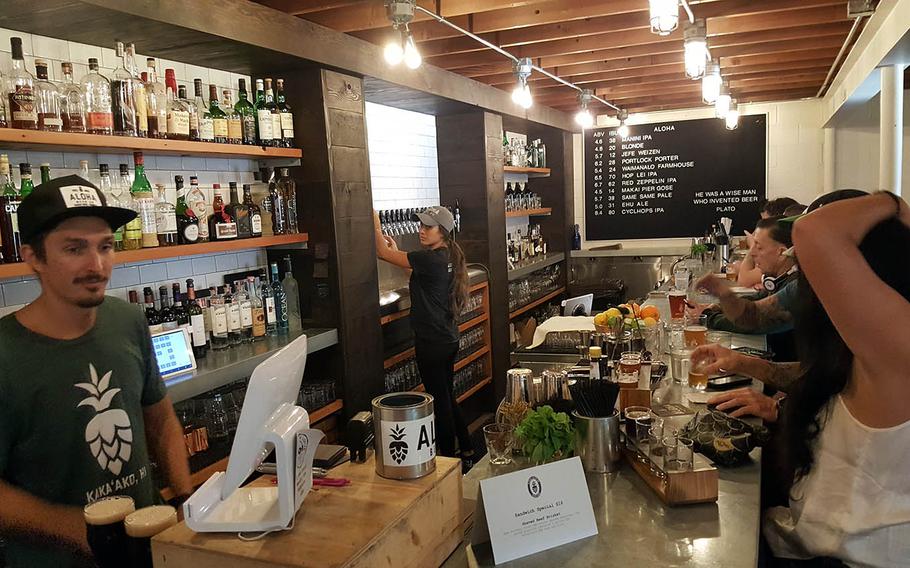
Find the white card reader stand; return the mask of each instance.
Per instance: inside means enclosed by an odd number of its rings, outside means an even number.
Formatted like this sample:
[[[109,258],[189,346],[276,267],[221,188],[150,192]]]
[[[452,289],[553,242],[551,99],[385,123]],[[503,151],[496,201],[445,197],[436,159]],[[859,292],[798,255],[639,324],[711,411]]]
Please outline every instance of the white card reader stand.
[[[230,456],[227,471],[213,474],[184,504],[184,515],[188,527],[197,532],[246,532],[280,530],[288,527],[312,486],[312,464],[316,449],[323,436],[322,431],[310,429],[308,413],[296,404],[306,360],[307,337],[301,336],[255,368],[249,382]],[[278,482],[275,487],[241,487],[268,454],[274,447]]]

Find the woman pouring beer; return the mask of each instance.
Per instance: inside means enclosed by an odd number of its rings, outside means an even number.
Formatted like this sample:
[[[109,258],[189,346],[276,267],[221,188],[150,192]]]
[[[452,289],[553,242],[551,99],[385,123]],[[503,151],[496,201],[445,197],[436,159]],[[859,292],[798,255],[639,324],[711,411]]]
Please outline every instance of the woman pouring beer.
[[[410,272],[409,288],[411,301],[410,320],[415,337],[415,352],[418,369],[426,391],[434,397],[437,447],[440,455],[451,457],[461,457],[465,471],[473,465],[473,449],[465,421],[453,393],[454,366],[459,346],[459,332],[456,318],[461,313],[467,297],[468,279],[464,253],[453,237],[455,222],[451,212],[444,207],[436,206],[415,215],[415,220],[420,222],[419,239],[423,249],[406,253],[400,250],[393,239],[382,234],[378,213],[374,213],[375,236],[377,257]],[[456,437],[460,452],[456,451]]]

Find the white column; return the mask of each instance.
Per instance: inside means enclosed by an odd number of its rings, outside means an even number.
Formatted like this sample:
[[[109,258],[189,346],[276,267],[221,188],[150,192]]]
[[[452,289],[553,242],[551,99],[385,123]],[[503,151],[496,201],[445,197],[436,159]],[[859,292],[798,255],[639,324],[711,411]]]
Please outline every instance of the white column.
[[[894,65],[880,68],[881,77],[880,114],[880,154],[879,185],[878,189],[891,191],[900,195],[901,189],[901,174],[903,119],[903,65]]]
[[[836,132],[833,127],[823,128],[824,133],[823,146],[823,184],[822,193],[829,193],[835,190],[836,154],[836,145],[835,147]]]

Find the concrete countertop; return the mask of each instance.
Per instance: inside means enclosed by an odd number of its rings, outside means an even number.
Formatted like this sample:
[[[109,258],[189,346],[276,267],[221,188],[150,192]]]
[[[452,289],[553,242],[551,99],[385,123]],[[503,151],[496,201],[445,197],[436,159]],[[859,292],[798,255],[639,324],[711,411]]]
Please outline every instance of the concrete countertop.
[[[691,247],[688,245],[668,245],[670,246],[638,247],[630,247],[606,250],[574,250],[570,252],[570,258],[576,258],[616,257],[649,256],[681,256],[689,254]]]

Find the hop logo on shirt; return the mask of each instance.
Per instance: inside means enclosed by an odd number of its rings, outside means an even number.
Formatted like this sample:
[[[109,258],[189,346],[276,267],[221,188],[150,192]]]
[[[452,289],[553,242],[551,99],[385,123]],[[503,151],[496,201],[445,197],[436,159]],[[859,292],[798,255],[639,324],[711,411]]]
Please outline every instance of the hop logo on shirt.
[[[95,367],[90,364],[90,383],[78,383],[74,386],[84,390],[90,395],[78,403],[76,407],[91,406],[96,413],[87,424],[85,432],[85,439],[100,467],[118,476],[123,467],[130,459],[133,437],[130,418],[124,410],[117,408],[110,408],[114,397],[120,392],[120,388],[110,388],[111,370],[99,378]]]

